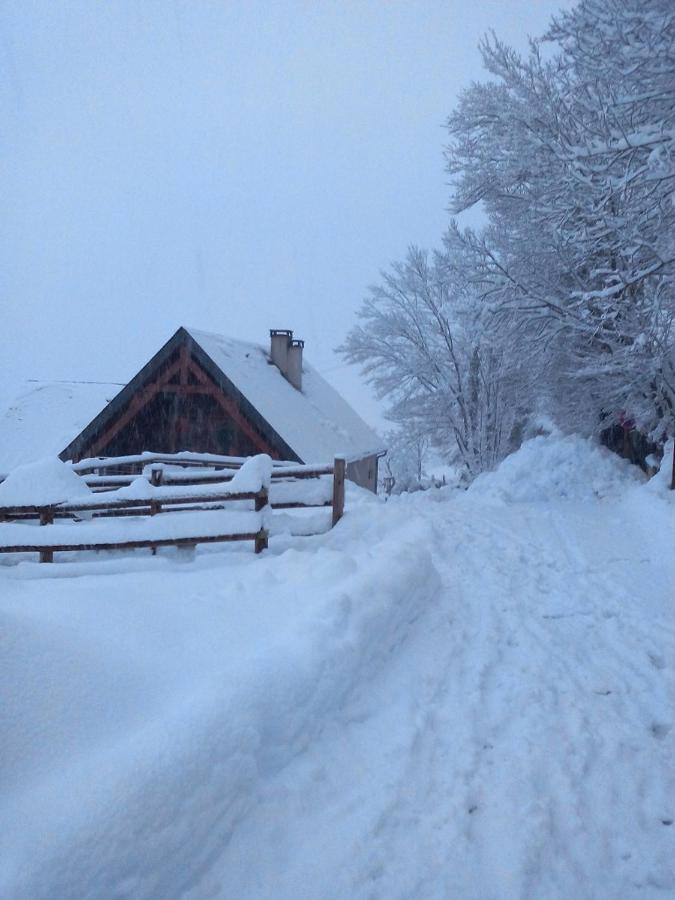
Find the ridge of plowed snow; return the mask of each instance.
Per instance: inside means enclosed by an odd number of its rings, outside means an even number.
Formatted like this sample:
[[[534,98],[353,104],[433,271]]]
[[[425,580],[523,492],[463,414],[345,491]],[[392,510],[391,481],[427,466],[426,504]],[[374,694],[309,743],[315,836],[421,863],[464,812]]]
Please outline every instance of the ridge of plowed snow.
[[[575,435],[551,434],[530,439],[502,462],[496,471],[480,475],[468,489],[474,497],[488,498],[510,502],[549,502],[554,499],[579,500],[617,495],[625,489],[627,481],[641,482],[645,480],[639,469],[591,440]]]
[[[139,897],[177,896],[226,841],[240,818],[254,805],[258,782],[277,773],[316,739],[328,717],[370,679],[414,629],[414,622],[433,605],[441,583],[428,555],[428,526],[421,520],[397,529],[398,558],[374,557],[365,545],[348,554],[325,548],[312,554],[313,591],[298,591],[307,571],[306,555],[290,549],[283,556],[241,565],[232,553],[217,584],[211,572],[174,571],[158,591],[155,574],[116,575],[116,600],[87,575],[68,585],[68,596],[45,608],[41,593],[4,604],[4,633],[8,639],[2,689],[7,699],[0,712],[6,785],[15,771],[14,790],[6,791],[4,815],[15,827],[1,831],[0,895],[37,898],[71,895],[74,864],[80,897],[101,897],[111,893]],[[56,704],[39,701],[54,680],[58,683]],[[27,656],[42,661],[27,684],[25,678]],[[75,646],[79,655],[81,668],[71,662]]]

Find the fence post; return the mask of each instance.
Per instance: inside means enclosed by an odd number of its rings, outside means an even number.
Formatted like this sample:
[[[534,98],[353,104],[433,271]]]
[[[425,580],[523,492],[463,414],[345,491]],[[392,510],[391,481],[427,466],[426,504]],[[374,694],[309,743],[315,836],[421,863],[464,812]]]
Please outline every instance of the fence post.
[[[345,479],[346,461],[343,456],[336,456],[334,460],[332,509],[332,527],[334,527],[341,518],[344,512],[345,486]]]
[[[156,487],[162,485],[163,481],[163,468],[152,468],[150,483]],[[151,514],[153,515],[161,511],[161,501],[153,500],[151,503]]]
[[[163,470],[161,467],[153,468],[151,470],[151,476],[150,483],[156,487],[161,485],[163,481]],[[157,500],[150,500],[150,515],[153,516],[161,512],[161,501]],[[151,555],[155,556],[157,552],[157,546],[151,546]]]
[[[43,526],[53,523],[54,517],[53,509],[49,508],[45,508],[40,511],[40,525]],[[53,550],[42,550],[39,554],[39,563],[53,563]]]
[[[260,529],[255,538],[255,553],[258,554],[263,550],[268,548],[268,532],[264,529]]]
[[[262,527],[255,536],[255,553],[257,554],[268,548],[268,532]],[[262,487],[260,491],[256,494],[255,501],[255,511],[260,512],[268,505],[269,499],[268,487]]]

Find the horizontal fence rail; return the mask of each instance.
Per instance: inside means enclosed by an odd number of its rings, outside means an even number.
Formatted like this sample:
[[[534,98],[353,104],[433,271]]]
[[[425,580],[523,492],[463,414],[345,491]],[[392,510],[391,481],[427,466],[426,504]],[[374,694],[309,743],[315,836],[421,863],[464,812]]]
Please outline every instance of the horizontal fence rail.
[[[228,469],[238,469],[247,461],[248,457],[225,456],[214,454],[184,451],[172,454],[152,452],[148,451],[143,453],[116,457],[96,457],[84,459],[71,464],[74,471],[83,474],[99,470],[116,469],[127,469],[131,472],[141,472],[143,467],[152,464],[163,464],[175,466],[198,467]],[[296,462],[272,460],[273,468],[298,465]]]

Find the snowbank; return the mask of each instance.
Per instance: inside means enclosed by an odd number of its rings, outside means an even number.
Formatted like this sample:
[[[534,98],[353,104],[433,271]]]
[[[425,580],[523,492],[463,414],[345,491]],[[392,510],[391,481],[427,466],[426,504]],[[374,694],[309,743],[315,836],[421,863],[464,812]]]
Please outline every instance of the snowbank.
[[[169,576],[153,571],[49,581],[23,581],[20,595],[1,604],[6,642],[0,704],[0,732],[3,785],[0,814],[0,895],[22,898],[129,896],[146,897],[181,896],[256,801],[259,786],[302,754],[344,704],[378,672],[437,595],[440,581],[428,555],[429,527],[419,521],[389,533],[389,544],[397,547],[393,559],[382,552],[377,559],[350,534],[350,551],[316,546],[310,556],[292,549],[279,556],[253,560],[231,553],[214,569],[209,556],[199,556],[189,568],[175,565]]]
[[[75,473],[70,466],[54,456],[16,467],[0,485],[0,506],[25,506],[53,504],[90,496],[92,492],[82,478]]]
[[[543,502],[558,499],[578,500],[616,496],[624,490],[627,482],[640,483],[646,478],[638,468],[590,440],[577,436],[554,433],[546,436],[537,436],[523,443],[519,450],[507,457],[495,471],[478,476],[467,491],[472,497],[507,502]]]

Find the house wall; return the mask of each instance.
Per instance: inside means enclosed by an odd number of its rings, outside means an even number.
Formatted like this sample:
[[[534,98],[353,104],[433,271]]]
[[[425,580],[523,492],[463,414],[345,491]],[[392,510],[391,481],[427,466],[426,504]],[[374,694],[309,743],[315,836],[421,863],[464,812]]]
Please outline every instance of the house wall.
[[[238,456],[254,455],[262,451],[210,395],[192,394],[184,396],[179,392],[167,393],[160,391],[137,415],[110,439],[99,453],[111,456],[134,454],[146,449],[161,452],[177,452],[183,450]],[[265,447],[265,451],[275,456],[274,449]]]
[[[346,469],[346,477],[353,482],[377,494],[378,466],[378,458],[375,454],[357,461],[348,463]]]

